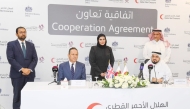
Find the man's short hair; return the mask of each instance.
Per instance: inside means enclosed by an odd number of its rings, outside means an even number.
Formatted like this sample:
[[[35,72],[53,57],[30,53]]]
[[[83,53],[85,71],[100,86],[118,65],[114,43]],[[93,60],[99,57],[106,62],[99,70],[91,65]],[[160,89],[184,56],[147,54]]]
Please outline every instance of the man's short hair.
[[[70,54],[70,51],[73,50],[73,49],[78,51],[77,48],[73,47],[70,48],[68,53]]]
[[[21,27],[17,27],[16,30],[17,35],[18,34],[18,30],[22,28],[26,30],[25,28],[20,26]]]

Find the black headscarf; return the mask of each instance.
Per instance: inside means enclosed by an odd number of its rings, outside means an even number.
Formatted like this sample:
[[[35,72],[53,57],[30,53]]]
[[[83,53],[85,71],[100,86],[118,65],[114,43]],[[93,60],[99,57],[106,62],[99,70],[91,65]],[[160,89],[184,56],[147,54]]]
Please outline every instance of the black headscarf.
[[[106,47],[107,41],[106,36],[103,34],[99,34],[97,38],[97,46],[101,48],[105,48]],[[106,44],[102,45],[99,43],[99,38],[101,37],[105,37],[106,42],[104,43]]]

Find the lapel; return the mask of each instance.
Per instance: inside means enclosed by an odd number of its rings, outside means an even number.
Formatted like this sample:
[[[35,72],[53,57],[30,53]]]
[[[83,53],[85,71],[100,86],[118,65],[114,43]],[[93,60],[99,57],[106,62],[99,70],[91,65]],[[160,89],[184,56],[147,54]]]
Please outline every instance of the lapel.
[[[65,70],[69,72],[68,73],[69,78],[72,79],[72,77],[70,67],[69,62],[70,61],[66,62],[66,67],[67,69]],[[66,73],[67,73],[66,71],[65,74]],[[68,79],[68,78],[67,77],[67,79]]]
[[[29,42],[25,41],[26,45],[26,57],[24,58],[28,59],[29,51],[30,51],[29,48],[30,50],[30,46]]]
[[[16,45],[22,56],[24,57],[24,55],[22,49],[18,40],[14,41],[16,42]]]
[[[77,73],[79,69],[79,65],[77,61],[76,62],[75,70],[74,77],[75,78],[77,78],[75,77],[79,74]]]

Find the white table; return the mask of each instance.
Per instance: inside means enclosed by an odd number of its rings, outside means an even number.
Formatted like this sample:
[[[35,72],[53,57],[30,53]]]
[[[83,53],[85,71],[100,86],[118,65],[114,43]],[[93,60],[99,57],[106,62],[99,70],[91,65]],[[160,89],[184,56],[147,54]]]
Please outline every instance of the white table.
[[[85,87],[81,88],[71,87],[68,89],[61,89],[61,86],[54,84],[48,85],[48,82],[33,82],[31,83],[27,83],[26,85],[21,92],[21,109],[136,109],[140,108],[147,109],[183,109],[190,109],[190,87],[184,85],[178,85],[180,86],[173,85],[166,87],[162,87],[162,85],[149,85],[151,86],[145,88],[125,89],[103,88],[89,88]],[[128,107],[126,108],[122,108],[120,107],[124,105],[123,104]],[[92,107],[87,108],[90,104]]]

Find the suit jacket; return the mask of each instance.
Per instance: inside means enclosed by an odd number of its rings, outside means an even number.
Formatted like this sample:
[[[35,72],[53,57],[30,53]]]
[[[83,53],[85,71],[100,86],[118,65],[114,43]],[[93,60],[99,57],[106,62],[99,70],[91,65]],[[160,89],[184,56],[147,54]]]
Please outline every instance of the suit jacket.
[[[56,80],[60,81],[65,79],[66,77],[68,81],[69,80],[84,80],[86,79],[86,72],[85,65],[82,63],[77,61],[76,63],[74,75],[74,78],[72,79],[71,68],[69,64],[69,61],[65,62],[59,65],[58,75],[58,79]]]
[[[8,41],[6,53],[8,61],[11,66],[10,67],[10,77],[13,78],[18,78],[22,76],[23,76],[21,72],[18,71],[22,68],[28,68],[32,70],[32,72],[28,75],[27,76],[31,77],[35,77],[35,68],[37,64],[38,60],[37,54],[33,43],[26,41],[25,40],[26,46],[26,56],[24,59],[24,55],[21,47],[18,40],[13,41],[9,42]]]

